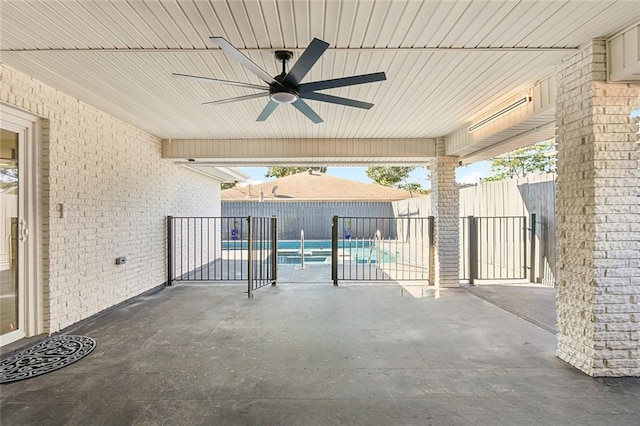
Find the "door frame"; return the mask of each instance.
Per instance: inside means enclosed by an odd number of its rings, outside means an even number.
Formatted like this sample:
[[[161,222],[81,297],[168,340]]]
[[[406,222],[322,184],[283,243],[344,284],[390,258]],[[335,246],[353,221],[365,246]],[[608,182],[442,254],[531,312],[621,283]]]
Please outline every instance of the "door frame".
[[[22,209],[19,218],[26,221],[28,233],[26,240],[18,243],[19,263],[22,262],[22,266],[18,268],[20,290],[18,298],[19,308],[19,326],[17,331],[0,336],[0,346],[10,343],[25,337],[30,337],[44,332],[43,310],[42,260],[41,179],[41,150],[39,149],[41,138],[40,118],[0,103],[0,127],[19,134],[19,156],[19,168],[20,190],[17,208]]]

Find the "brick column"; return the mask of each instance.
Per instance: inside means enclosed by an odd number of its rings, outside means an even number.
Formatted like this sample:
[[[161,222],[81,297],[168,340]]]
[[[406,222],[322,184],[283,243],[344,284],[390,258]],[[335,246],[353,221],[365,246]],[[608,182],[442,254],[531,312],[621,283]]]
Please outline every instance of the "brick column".
[[[557,297],[558,341],[557,356],[592,376],[640,376],[640,223],[637,127],[629,113],[640,104],[640,88],[622,84],[605,83],[605,42],[596,41],[560,64],[557,75],[558,89],[556,111],[558,130],[557,223],[557,245],[558,293]]]
[[[459,202],[458,189],[455,183],[455,169],[459,163],[457,157],[444,157],[444,140],[438,139],[437,144],[438,155],[430,164],[431,180],[431,210],[435,220],[434,232],[435,258],[434,264],[435,270],[433,274],[435,285],[441,287],[459,287]]]

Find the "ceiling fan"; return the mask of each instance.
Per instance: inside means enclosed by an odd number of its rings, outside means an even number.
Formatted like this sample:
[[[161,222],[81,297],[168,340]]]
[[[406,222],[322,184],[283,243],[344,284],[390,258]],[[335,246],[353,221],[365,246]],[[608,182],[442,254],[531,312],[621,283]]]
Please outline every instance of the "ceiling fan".
[[[266,86],[252,84],[178,73],[172,73],[177,77],[183,77],[258,90],[262,92],[226,99],[206,102],[202,104],[216,105],[256,98],[269,97],[269,101],[258,117],[256,121],[265,121],[280,104],[291,104],[314,123],[322,123],[322,118],[302,99],[307,99],[364,109],[370,109],[374,104],[316,92],[322,90],[350,86],[386,80],[386,74],[382,72],[305,83],[301,83],[302,80],[330,45],[322,40],[314,38],[295,63],[287,74],[286,65],[294,55],[291,51],[281,50],[274,51],[276,58],[282,62],[282,74],[272,77],[222,37],[210,37],[222,50],[267,84]]]

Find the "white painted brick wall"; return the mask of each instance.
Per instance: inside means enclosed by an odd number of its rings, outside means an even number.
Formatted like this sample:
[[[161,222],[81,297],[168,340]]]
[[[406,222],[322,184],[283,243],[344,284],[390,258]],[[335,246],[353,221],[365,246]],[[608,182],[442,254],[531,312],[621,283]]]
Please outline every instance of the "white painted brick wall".
[[[431,199],[431,214],[435,217],[434,236],[435,253],[434,266],[434,273],[435,283],[441,287],[459,287],[460,283],[459,274],[460,255],[459,250],[459,199],[458,188],[455,183],[455,170],[459,160],[455,157],[444,157],[444,142],[440,138],[436,143],[436,149],[439,155],[436,159],[432,160],[430,169],[432,186]]]
[[[8,67],[0,65],[0,101],[43,117],[42,168],[44,267],[44,306],[45,330],[54,332],[166,281],[165,250],[165,216],[170,215],[220,216],[220,184],[201,174],[161,159],[161,145],[159,139]],[[60,219],[57,207],[61,203],[65,204],[66,217]],[[117,256],[127,256],[126,265],[115,266]]]
[[[558,290],[557,303],[558,325],[558,356],[592,376],[640,376],[640,221],[638,160],[636,126],[629,113],[640,104],[640,88],[626,85],[605,83],[605,50],[603,40],[595,42],[562,63],[558,71],[557,121],[558,126],[557,229],[558,253]]]

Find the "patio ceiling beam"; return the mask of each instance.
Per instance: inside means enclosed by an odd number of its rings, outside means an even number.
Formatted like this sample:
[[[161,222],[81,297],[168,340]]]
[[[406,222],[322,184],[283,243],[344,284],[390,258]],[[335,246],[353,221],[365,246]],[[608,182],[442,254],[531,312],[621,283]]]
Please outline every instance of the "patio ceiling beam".
[[[435,139],[234,139],[230,140],[220,139],[172,139],[162,141],[162,158],[178,162],[197,164],[253,166],[286,165],[368,165],[375,164],[394,165],[423,164],[435,157]]]

